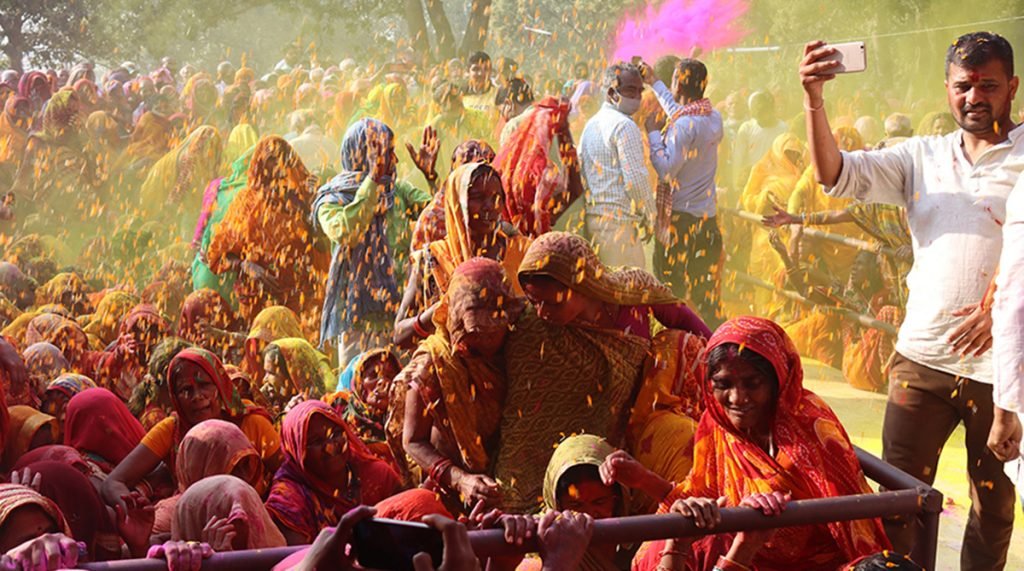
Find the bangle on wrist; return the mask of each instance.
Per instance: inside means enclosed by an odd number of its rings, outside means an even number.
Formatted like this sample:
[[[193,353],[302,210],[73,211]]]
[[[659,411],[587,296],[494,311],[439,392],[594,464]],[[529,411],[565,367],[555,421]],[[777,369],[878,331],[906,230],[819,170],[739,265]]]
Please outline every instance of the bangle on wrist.
[[[824,106],[824,98],[822,98],[820,103],[815,107],[808,105],[808,102],[805,98],[803,105],[804,109],[809,112],[815,112],[823,110]]]
[[[731,561],[724,556],[720,556],[715,564],[714,571],[751,571],[750,567]]]
[[[430,332],[423,326],[421,322],[421,318],[422,314],[417,314],[414,320],[413,327],[416,334],[422,338],[426,338],[430,336]]]
[[[434,463],[430,468],[428,472],[429,478],[439,485],[443,486],[442,479],[445,473],[449,472],[450,469],[454,467],[454,463],[449,458],[444,458]]]

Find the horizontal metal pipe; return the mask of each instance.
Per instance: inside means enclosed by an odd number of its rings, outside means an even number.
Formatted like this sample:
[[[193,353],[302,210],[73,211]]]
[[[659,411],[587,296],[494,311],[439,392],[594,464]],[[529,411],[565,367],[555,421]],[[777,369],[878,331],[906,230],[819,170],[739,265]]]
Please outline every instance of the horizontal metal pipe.
[[[924,489],[931,490],[930,486],[875,456],[859,447],[853,446],[862,470],[868,478],[889,490],[905,490],[909,489],[920,490]]]
[[[621,544],[676,537],[692,537],[745,530],[785,527],[918,513],[921,508],[921,496],[917,490],[899,490],[875,494],[867,494],[790,502],[783,513],[777,516],[766,516],[756,510],[748,508],[726,508],[721,511],[721,522],[716,528],[709,530],[697,528],[692,519],[678,514],[649,515],[607,519],[595,522],[592,544]],[[301,547],[291,547],[216,554],[205,561],[202,568],[206,571],[232,571],[238,569],[268,569]],[[475,552],[480,557],[534,552],[538,549],[534,539],[520,546],[506,543],[501,530],[470,531],[470,541]],[[94,571],[158,571],[166,568],[163,560],[127,560],[86,564],[82,568]]]
[[[865,251],[881,253],[894,258],[897,254],[895,249],[854,238],[830,233],[810,227],[804,226],[803,235],[843,245]],[[762,225],[762,216],[749,212],[737,209],[727,208],[718,209],[723,212],[737,217],[746,221],[754,223],[758,225]]]
[[[866,327],[877,329],[894,336],[898,333],[897,328],[889,323],[866,316],[845,308],[821,304],[805,297],[796,292],[778,287],[768,282],[745,273],[727,270],[727,275],[734,275],[737,281],[765,289],[772,290],[777,294],[802,304],[828,311],[835,313],[851,321]]]

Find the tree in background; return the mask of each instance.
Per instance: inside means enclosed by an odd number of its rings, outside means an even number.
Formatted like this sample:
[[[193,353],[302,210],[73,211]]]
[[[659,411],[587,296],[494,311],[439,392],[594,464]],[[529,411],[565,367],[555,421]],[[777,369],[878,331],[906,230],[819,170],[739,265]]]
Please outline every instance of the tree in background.
[[[94,48],[90,25],[90,3],[85,0],[0,0],[0,48],[6,57],[9,67],[21,71],[29,55],[34,66],[43,66],[64,64],[79,56],[90,53]]]

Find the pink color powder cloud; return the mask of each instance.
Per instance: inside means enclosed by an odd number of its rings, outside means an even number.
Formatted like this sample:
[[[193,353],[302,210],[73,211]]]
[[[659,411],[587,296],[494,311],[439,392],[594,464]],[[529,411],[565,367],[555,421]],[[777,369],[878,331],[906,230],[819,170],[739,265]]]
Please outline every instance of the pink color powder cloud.
[[[686,57],[694,46],[698,46],[705,51],[734,45],[749,33],[737,21],[745,14],[749,7],[746,0],[667,0],[658,7],[649,4],[643,12],[632,17],[627,16],[619,24],[615,38],[613,61],[627,61],[634,56],[641,56],[647,61],[652,62],[659,57],[670,54]]]

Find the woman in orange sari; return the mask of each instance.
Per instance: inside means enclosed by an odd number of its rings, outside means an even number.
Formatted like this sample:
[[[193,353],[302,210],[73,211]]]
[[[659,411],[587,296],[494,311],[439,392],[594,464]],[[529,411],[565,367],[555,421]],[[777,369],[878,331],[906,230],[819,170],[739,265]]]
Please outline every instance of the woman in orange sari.
[[[216,228],[207,253],[209,266],[216,273],[231,271],[239,272],[234,288],[239,300],[239,315],[248,322],[261,310],[272,305],[283,305],[296,312],[308,330],[317,330],[329,263],[329,252],[319,247],[308,216],[309,208],[313,201],[315,180],[288,143],[280,137],[267,136],[257,144],[249,167],[247,185],[234,200],[223,220]]]
[[[500,261],[508,276],[515,276],[531,240],[502,223],[501,216],[504,194],[499,173],[489,165],[481,162],[472,162],[460,166],[451,173],[445,183],[445,236],[412,255],[410,273],[395,327],[395,343],[410,349],[416,341],[427,337],[434,332],[433,317],[456,269],[461,263],[478,256]],[[522,296],[522,287],[514,281],[511,288],[518,295]]]
[[[798,352],[782,328],[773,322],[757,317],[737,317],[722,325],[709,340],[704,373],[705,409],[696,436],[695,457],[700,459],[686,480],[663,500],[659,511],[680,510],[677,500],[724,497],[727,506],[736,506],[753,500],[759,505],[772,504],[762,511],[777,513],[786,499],[776,492],[789,492],[789,498],[797,500],[871,493],[847,435],[833,411],[815,394],[803,388],[803,371]],[[890,547],[878,518],[780,529],[752,561],[757,570],[833,570],[852,560]],[[722,563],[733,537],[728,534],[705,537],[691,546],[690,568],[703,569],[727,566],[729,561]],[[662,541],[645,544],[634,560],[633,570],[654,570],[667,552]]]

